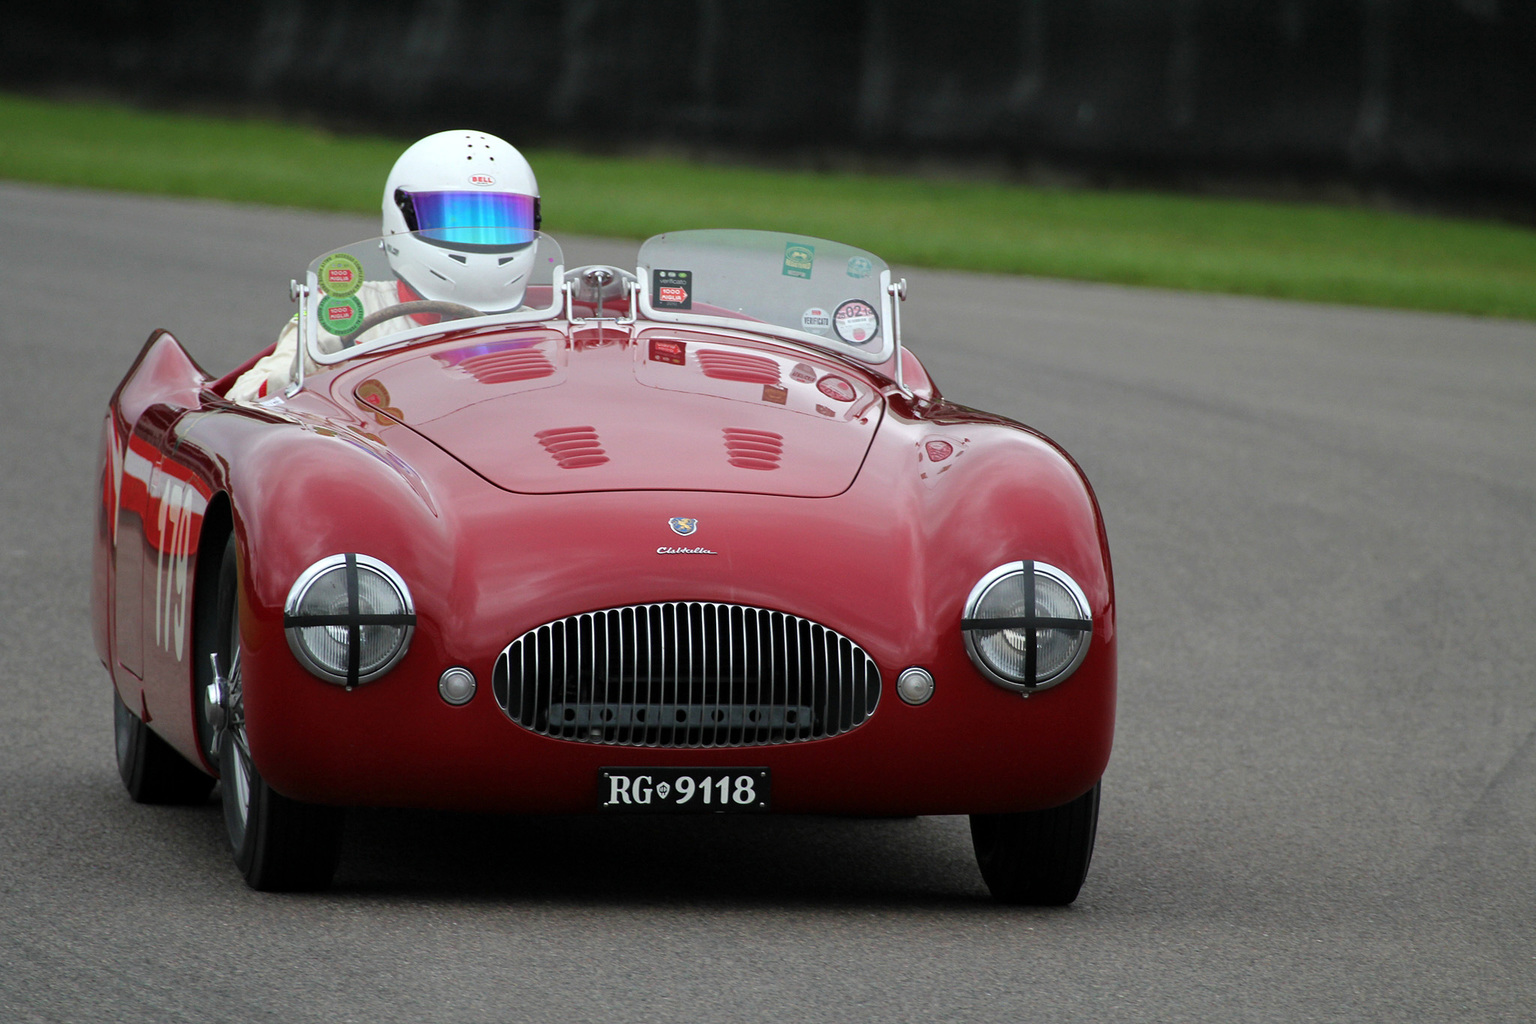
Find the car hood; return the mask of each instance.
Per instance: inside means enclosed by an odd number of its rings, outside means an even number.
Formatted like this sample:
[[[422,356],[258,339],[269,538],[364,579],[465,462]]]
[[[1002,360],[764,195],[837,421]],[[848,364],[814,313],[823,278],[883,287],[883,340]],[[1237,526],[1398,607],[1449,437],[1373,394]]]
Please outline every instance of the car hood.
[[[459,338],[362,367],[343,382],[360,405],[413,429],[499,488],[522,493],[634,490],[692,490],[825,498],[844,492],[858,475],[883,414],[884,400],[868,381],[832,360],[733,338],[679,331],[646,331],[635,338],[609,327],[574,332],[536,331],[492,339]]]

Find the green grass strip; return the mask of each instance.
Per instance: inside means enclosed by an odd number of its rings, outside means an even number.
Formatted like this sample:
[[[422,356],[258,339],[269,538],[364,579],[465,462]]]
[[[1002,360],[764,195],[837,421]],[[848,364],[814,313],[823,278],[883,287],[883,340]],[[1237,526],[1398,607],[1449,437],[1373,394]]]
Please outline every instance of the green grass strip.
[[[546,228],[554,233],[641,238],[666,230],[725,226],[784,230],[837,239],[870,249],[893,263],[1346,303],[1536,319],[1536,232],[1514,226],[1349,207],[1221,199],[1129,191],[1102,192],[967,181],[704,166],[663,158],[601,158],[564,151],[529,150],[544,196]],[[26,181],[374,214],[387,170],[408,140],[336,135],[317,129],[270,122],[160,113],[92,103],[61,103],[0,93],[0,177]]]

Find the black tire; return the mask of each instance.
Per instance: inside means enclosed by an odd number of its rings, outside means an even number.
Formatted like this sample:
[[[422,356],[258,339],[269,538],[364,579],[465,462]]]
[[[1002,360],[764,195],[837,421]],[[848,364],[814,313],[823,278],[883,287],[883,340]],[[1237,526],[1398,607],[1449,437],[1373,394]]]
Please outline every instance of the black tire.
[[[970,820],[974,848],[981,874],[995,900],[1006,903],[1039,906],[1065,906],[1076,900],[1092,859],[1102,784],[1097,782],[1091,790],[1063,806],[1040,811],[1009,814],[971,815]]]
[[[235,864],[250,887],[263,892],[312,891],[329,887],[339,859],[342,815],[338,809],[293,801],[274,791],[259,774],[241,745],[232,741],[224,746],[220,764],[224,780],[224,815]]]
[[[330,885],[339,857],[342,817],[340,809],[297,802],[274,791],[260,775],[251,756],[245,730],[242,661],[239,648],[238,575],[232,536],[225,553],[219,584],[217,636],[225,638],[220,650],[227,688],[227,722],[218,743],[224,817],[234,861],[249,886],[260,891],[313,891]]]
[[[149,804],[197,804],[207,800],[215,780],[199,768],[190,763],[145,724],[141,718],[127,707],[114,685],[114,732],[117,764],[120,776],[130,796],[135,802]]]

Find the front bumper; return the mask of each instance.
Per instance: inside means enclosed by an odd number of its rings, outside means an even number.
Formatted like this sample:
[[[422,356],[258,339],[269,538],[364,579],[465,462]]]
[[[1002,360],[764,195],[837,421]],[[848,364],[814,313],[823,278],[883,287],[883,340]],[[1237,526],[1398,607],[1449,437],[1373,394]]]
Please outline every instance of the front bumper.
[[[1112,742],[1115,695],[1114,642],[1097,639],[1084,665],[1060,687],[1023,697],[986,682],[967,659],[958,639],[905,657],[877,652],[881,694],[873,713],[853,730],[828,738],[742,746],[672,747],[622,745],[542,736],[514,722],[493,697],[491,683],[497,649],[463,661],[446,658],[431,637],[421,637],[401,665],[382,680],[348,691],[315,679],[295,663],[280,635],[268,630],[246,638],[246,724],[257,767],[273,788],[295,799],[337,805],[412,807],[511,813],[592,812],[599,807],[601,770],[610,767],[765,767],[771,771],[774,812],[893,815],[1015,812],[1059,805],[1086,791],[1103,775]],[[451,664],[464,664],[480,682],[475,697],[463,706],[451,706],[438,695],[437,677]],[[933,698],[914,708],[894,692],[897,675],[914,663],[931,670],[937,683]]]

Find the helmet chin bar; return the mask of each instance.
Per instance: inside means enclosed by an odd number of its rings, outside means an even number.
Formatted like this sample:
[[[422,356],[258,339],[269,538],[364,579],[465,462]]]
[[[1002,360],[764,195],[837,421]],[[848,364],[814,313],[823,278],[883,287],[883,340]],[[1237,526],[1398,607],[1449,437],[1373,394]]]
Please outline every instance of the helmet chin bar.
[[[473,307],[482,315],[500,315],[515,312],[522,304],[522,298],[526,291],[526,282],[517,293],[517,300],[514,304],[501,308],[486,308],[471,302],[465,302],[442,295],[424,294],[422,290],[415,287],[414,283],[402,276],[397,275],[401,296],[401,302],[406,303],[420,300],[455,303],[459,305]],[[521,282],[513,281],[513,286]],[[496,301],[505,301],[499,297]]]
[[[416,233],[390,235],[385,241],[385,254],[394,275],[422,299],[455,302],[491,313],[511,311],[520,307],[535,261],[538,245],[530,244],[513,251],[477,252],[450,248],[434,240],[426,240]]]

